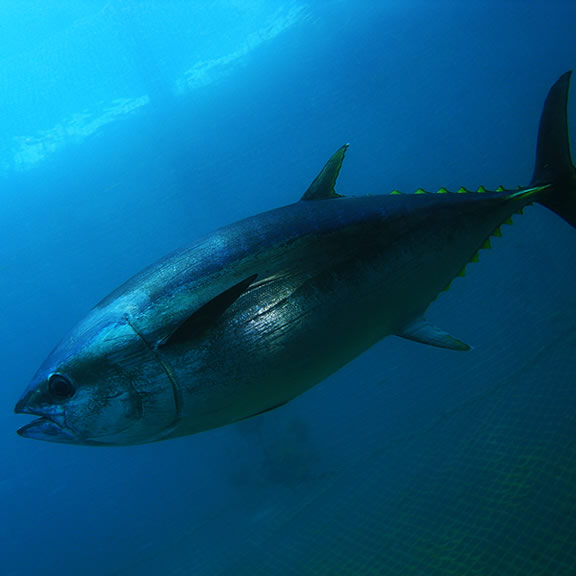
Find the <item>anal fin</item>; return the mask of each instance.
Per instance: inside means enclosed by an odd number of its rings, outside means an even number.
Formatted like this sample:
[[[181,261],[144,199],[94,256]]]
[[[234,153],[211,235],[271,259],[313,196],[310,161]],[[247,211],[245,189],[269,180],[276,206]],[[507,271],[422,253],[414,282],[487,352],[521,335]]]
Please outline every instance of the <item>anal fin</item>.
[[[414,341],[437,347],[460,351],[466,351],[472,348],[463,342],[429,323],[425,318],[420,317],[404,326],[402,330],[397,333],[398,336]]]

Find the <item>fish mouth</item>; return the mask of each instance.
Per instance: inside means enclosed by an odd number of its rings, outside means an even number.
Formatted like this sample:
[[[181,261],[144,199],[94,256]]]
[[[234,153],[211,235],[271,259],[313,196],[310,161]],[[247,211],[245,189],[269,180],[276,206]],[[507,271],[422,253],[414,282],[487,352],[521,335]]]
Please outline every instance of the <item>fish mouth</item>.
[[[17,430],[17,434],[23,437],[30,438],[39,438],[41,435],[43,440],[47,436],[53,437],[56,436],[61,436],[62,429],[57,423],[46,417],[41,417],[36,419]]]
[[[77,443],[77,438],[73,431],[65,425],[63,414],[47,414],[27,408],[21,400],[15,407],[15,413],[20,414],[28,414],[41,417],[35,419],[17,430],[17,434],[23,437],[53,442],[68,443]]]

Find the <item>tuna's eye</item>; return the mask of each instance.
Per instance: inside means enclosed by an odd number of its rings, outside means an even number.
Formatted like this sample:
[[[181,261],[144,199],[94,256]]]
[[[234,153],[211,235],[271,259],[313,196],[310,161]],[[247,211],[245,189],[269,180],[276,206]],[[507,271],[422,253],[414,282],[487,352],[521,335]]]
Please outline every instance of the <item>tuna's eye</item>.
[[[53,374],[49,377],[48,384],[48,390],[53,397],[58,400],[65,400],[71,398],[75,392],[75,388],[69,379],[61,374]]]

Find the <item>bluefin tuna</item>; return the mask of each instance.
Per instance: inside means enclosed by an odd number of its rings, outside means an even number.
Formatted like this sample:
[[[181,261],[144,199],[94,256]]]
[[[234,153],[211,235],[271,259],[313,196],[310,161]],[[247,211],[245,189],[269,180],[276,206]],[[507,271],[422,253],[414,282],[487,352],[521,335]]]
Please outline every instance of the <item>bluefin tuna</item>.
[[[426,321],[426,310],[511,217],[533,203],[544,205],[576,228],[576,171],[571,158],[567,120],[570,71],[549,90],[540,122],[535,169],[529,186],[518,189],[424,193],[342,197],[334,189],[347,147],[340,147],[297,203],[235,222],[170,255],[138,274],[97,304],[48,357],[17,404],[14,411],[39,417],[18,430],[20,436],[56,442],[90,445],[129,445],[164,440],[227,425],[280,407],[328,377],[383,338],[394,335],[430,345],[463,352],[470,346]]]

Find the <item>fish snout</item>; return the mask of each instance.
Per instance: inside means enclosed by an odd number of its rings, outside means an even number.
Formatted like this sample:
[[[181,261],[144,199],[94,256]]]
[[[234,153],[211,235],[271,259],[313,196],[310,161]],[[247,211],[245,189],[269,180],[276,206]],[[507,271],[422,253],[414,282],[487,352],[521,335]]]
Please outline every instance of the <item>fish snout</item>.
[[[14,410],[15,414],[26,414],[39,417],[30,422],[17,430],[18,434],[23,437],[56,442],[71,443],[76,441],[76,435],[66,424],[64,411],[59,407],[53,406],[43,406],[37,407],[30,403],[29,394],[25,394],[16,404]]]

